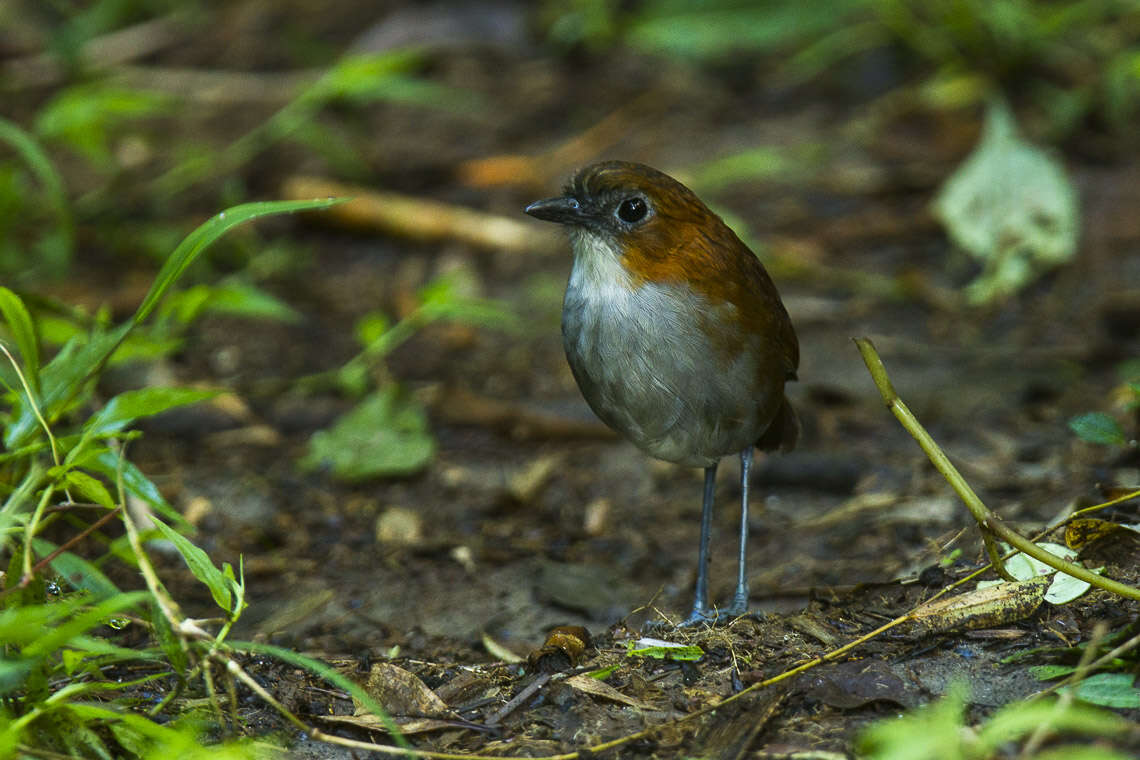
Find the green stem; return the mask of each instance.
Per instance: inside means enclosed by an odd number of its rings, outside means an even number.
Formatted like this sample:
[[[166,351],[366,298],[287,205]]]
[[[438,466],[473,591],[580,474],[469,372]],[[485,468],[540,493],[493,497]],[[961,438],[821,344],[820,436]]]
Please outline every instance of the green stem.
[[[988,509],[934,440],[900,399],[892,384],[881,360],[869,338],[862,337],[854,339],[865,363],[887,407],[915,439],[934,465],[960,497],[984,533],[991,533],[1027,555],[1055,569],[1097,587],[1130,599],[1140,600],[1140,589],[1110,579],[1049,553],[1007,526],[998,516]]]

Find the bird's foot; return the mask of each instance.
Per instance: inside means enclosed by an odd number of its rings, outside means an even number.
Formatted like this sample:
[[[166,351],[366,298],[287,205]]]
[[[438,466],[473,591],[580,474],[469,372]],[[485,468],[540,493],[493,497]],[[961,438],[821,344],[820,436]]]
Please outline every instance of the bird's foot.
[[[701,607],[694,607],[689,616],[677,624],[677,628],[693,628],[703,626],[713,626],[728,622],[729,618],[726,612],[715,608]]]
[[[758,620],[762,619],[763,613],[749,610],[748,597],[736,597],[731,604],[724,608],[694,608],[687,618],[677,624],[677,628],[692,628],[700,626],[725,626],[741,618],[748,618]]]
[[[734,596],[732,603],[722,611],[722,615],[730,619],[741,617],[749,613],[749,598],[747,590],[742,593],[739,590]]]

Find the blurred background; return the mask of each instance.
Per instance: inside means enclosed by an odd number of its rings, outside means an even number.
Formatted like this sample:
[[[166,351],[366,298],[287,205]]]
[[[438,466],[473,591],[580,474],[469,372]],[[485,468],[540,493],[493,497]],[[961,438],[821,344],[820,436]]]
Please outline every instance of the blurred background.
[[[97,373],[53,409],[50,422],[70,431],[119,392],[150,387],[209,388],[221,395],[146,419],[130,457],[146,479],[130,485],[139,500],[177,512],[215,562],[243,560],[251,601],[242,634],[325,651],[480,651],[480,635],[530,643],[554,622],[607,625],[647,601],[676,612],[685,604],[693,574],[700,474],[653,462],[611,435],[585,408],[562,357],[558,314],[571,256],[564,238],[520,213],[526,202],[553,195],[576,167],[610,157],[646,162],[691,185],[753,248],[777,281],[800,337],[803,366],[791,393],[806,427],[800,452],[758,463],[753,598],[770,610],[799,608],[815,586],[893,579],[948,557],[978,557],[959,504],[883,407],[849,338],[872,335],[902,396],[954,456],[978,491],[1007,518],[1039,523],[1140,478],[1135,442],[1140,388],[1140,6],[1133,0],[794,0],[454,2],[127,0],[6,0],[0,7],[0,281],[26,304],[45,363],[64,346],[85,346],[133,314],[182,238],[215,214],[243,203],[336,196],[354,199],[332,208],[238,226],[200,255]],[[17,380],[6,367],[0,418],[10,430],[21,414]],[[726,547],[713,561],[714,593],[724,598],[734,562]],[[191,580],[172,586],[186,605],[210,606],[210,594]],[[84,547],[100,567],[113,565],[113,536]],[[31,465],[5,459],[6,494]],[[735,509],[718,514],[718,535],[731,536]],[[720,503],[730,505],[738,492],[722,472]],[[115,471],[81,464],[108,486]],[[9,432],[7,453],[27,442]]]

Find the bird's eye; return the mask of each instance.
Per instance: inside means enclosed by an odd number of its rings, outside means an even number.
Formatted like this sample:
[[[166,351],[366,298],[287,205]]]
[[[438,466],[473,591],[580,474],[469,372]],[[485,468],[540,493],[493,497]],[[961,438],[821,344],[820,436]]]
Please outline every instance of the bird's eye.
[[[648,205],[644,199],[639,197],[626,198],[621,202],[617,210],[618,217],[623,221],[627,223],[635,223],[644,219],[648,212]]]

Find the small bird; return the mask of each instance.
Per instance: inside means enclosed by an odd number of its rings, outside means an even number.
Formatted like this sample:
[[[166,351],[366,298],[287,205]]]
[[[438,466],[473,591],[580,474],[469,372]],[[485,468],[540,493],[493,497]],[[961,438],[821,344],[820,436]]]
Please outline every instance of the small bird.
[[[529,204],[524,212],[536,218],[567,226],[574,259],[563,303],[562,334],[567,359],[584,398],[600,419],[652,457],[705,470],[695,602],[683,625],[715,623],[721,615],[708,602],[709,543],[717,466],[722,456],[740,454],[742,495],[737,584],[732,603],[720,612],[726,620],[747,613],[749,595],[746,568],[750,468],[753,448],[789,450],[797,440],[800,424],[784,393],[785,382],[796,379],[799,357],[798,342],[789,317],[771,278],[755,255],[720,218],[683,184],[650,166],[621,161],[608,161],[581,168],[563,188],[563,195]]]

